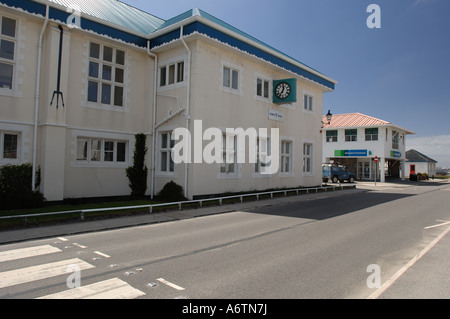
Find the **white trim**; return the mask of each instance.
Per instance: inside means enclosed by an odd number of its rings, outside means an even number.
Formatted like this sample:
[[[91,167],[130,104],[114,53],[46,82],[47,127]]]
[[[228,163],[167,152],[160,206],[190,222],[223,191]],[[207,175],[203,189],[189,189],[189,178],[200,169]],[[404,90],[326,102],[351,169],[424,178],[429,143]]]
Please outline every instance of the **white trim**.
[[[22,98],[23,94],[22,89],[24,68],[23,64],[25,48],[25,33],[26,27],[24,22],[23,24],[23,18],[7,13],[2,12],[0,16],[0,22],[2,17],[6,17],[15,21],[16,23],[16,33],[14,38],[7,36],[1,36],[7,40],[14,43],[14,55],[13,60],[5,59],[1,61],[2,63],[9,64],[13,65],[13,77],[12,82],[11,89],[7,88],[0,88],[0,96],[6,96],[18,98]]]
[[[295,175],[295,138],[293,137],[284,136],[280,136],[280,152],[279,150],[280,157],[280,161],[279,176],[282,177],[294,177]],[[282,172],[282,164],[281,158],[282,154],[281,150],[282,146],[282,142],[290,142],[291,146],[289,155],[290,159],[290,171],[288,172]]]
[[[125,168],[129,166],[131,162],[133,152],[132,151],[134,144],[134,135],[131,134],[103,132],[85,129],[73,129],[72,134],[70,150],[71,162],[70,160],[71,167],[101,168]],[[77,152],[78,140],[79,138],[98,139],[103,141],[107,140],[117,142],[126,142],[125,162],[107,161],[85,161],[77,160]],[[103,153],[103,147],[101,151]]]
[[[315,114],[316,104],[316,95],[314,92],[306,90],[303,90],[302,99],[301,101],[303,113],[310,114],[314,115]],[[304,99],[305,101],[305,96],[311,97],[312,99],[312,103],[311,110],[305,108],[305,104]]]
[[[84,49],[82,54],[83,58],[82,79],[81,78],[82,86],[80,104],[83,107],[95,109],[126,113],[130,112],[129,106],[130,104],[130,96],[131,84],[130,71],[132,58],[130,58],[131,52],[129,49],[115,43],[108,42],[103,39],[89,38],[86,35],[83,45]],[[113,50],[113,54],[118,50],[125,52],[125,58],[124,65],[119,65],[117,66],[124,69],[124,82],[119,86],[123,87],[123,97],[122,106],[118,106],[114,105],[114,84],[116,83],[113,77],[113,71],[111,74],[111,80],[106,83],[111,83],[111,102],[109,105],[101,103],[101,93],[100,85],[106,81],[101,79],[101,73],[102,71],[100,67],[103,61],[102,54],[105,46],[111,47]],[[97,93],[97,102],[88,101],[89,79],[89,68],[90,60],[95,58],[90,58],[90,43],[92,42],[100,45],[99,59],[95,59],[99,61],[98,79],[99,87]],[[113,62],[107,62],[107,65],[111,65],[113,70],[116,66],[116,63],[113,58]]]
[[[315,160],[315,152],[316,144],[313,140],[303,139],[302,140],[301,146],[302,162],[301,168],[302,172],[302,176],[314,176],[314,172],[315,166],[314,164]],[[304,161],[305,156],[304,153],[304,145],[306,144],[310,144],[312,145],[311,156],[310,154],[311,161],[310,170],[309,172],[305,172],[303,171]]]
[[[255,72],[254,75],[255,76],[254,97],[257,100],[268,103],[273,104],[272,98],[273,92],[273,79],[269,76],[261,74],[262,73]],[[257,95],[257,80],[259,79],[263,80],[262,86],[262,96]],[[268,96],[266,99],[263,95],[264,95],[264,81],[266,81],[269,83],[268,92]]]
[[[227,61],[221,60],[220,63],[220,74],[219,89],[222,91],[229,93],[236,94],[236,95],[243,96],[243,84],[244,80],[243,73],[243,67],[240,66],[229,62]],[[229,68],[230,70],[230,87],[225,87],[223,81],[224,75],[223,71],[225,67]],[[238,88],[236,89],[232,88],[232,71],[238,71]]]

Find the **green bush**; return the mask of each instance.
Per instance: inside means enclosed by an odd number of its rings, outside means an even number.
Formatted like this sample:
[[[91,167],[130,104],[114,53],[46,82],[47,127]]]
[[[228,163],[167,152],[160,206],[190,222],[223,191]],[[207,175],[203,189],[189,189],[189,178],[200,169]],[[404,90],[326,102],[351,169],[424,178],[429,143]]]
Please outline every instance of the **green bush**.
[[[129,185],[131,189],[131,194],[133,197],[140,198],[144,197],[147,187],[147,179],[148,169],[145,165],[145,155],[147,151],[146,144],[146,137],[143,133],[135,134],[135,146],[133,162],[133,166],[128,167],[126,170],[126,174],[129,180]]]
[[[33,191],[31,186],[32,180],[32,165],[28,163],[20,165],[7,165],[0,168],[0,209],[7,209],[30,208],[41,207],[45,200],[42,194],[37,191]],[[39,186],[40,180],[40,169],[38,169],[36,175],[37,187]]]
[[[184,196],[183,188],[179,185],[172,181],[171,181],[167,183],[166,183],[162,189],[158,194],[158,199],[165,201],[172,202],[187,200]]]

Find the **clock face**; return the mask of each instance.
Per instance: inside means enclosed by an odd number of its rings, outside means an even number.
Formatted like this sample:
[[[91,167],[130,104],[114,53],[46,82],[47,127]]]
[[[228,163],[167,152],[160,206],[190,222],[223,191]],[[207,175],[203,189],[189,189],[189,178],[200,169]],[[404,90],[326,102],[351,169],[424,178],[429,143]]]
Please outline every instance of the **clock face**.
[[[279,99],[285,99],[289,96],[291,92],[291,88],[289,84],[285,82],[280,82],[275,88],[275,96]]]

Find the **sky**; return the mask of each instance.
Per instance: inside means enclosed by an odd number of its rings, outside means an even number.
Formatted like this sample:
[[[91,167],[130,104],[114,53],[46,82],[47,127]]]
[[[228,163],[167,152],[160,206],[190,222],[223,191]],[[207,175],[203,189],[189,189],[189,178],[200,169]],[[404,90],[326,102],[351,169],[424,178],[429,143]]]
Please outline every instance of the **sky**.
[[[199,8],[270,45],[338,82],[335,91],[324,94],[323,109],[325,113],[330,109],[333,114],[358,112],[378,118],[415,132],[406,139],[406,149],[415,149],[438,161],[438,166],[450,168],[450,0],[226,0],[166,0],[162,1],[136,0],[122,0],[122,1],[166,20],[193,8]],[[366,12],[369,4],[377,4],[380,9],[381,28],[369,28],[366,21],[373,12]]]

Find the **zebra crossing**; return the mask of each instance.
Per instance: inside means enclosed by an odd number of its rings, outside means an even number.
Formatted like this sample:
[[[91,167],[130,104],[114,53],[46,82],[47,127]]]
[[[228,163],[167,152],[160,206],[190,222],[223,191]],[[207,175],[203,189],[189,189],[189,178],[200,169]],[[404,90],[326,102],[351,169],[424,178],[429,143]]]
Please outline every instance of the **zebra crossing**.
[[[18,285],[32,283],[45,279],[61,276],[62,278],[67,277],[71,274],[68,270],[73,269],[80,271],[97,268],[96,266],[79,258],[71,258],[49,262],[34,264],[30,266],[16,269],[12,269],[3,271],[1,266],[8,263],[28,259],[33,261],[37,258],[51,256],[57,260],[62,251],[60,248],[47,244],[37,246],[0,251],[0,290],[13,287]],[[145,295],[145,293],[133,287],[119,278],[112,278],[87,285],[80,285],[70,289],[68,284],[63,290],[52,294],[34,297],[38,299],[133,299]],[[62,282],[66,282],[65,278]]]

